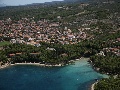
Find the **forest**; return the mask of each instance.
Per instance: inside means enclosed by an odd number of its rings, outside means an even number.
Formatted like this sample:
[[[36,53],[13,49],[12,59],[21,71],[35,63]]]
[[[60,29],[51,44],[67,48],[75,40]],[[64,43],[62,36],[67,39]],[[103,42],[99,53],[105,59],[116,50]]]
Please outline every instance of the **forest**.
[[[14,43],[16,44],[10,44],[5,45],[2,43],[0,45],[0,64],[3,65],[7,63],[15,63],[32,62],[48,64],[52,64],[52,65],[61,63],[65,65],[66,64],[68,64],[70,60],[73,60],[82,57],[89,57],[90,61],[94,68],[100,69],[99,70],[99,72],[108,74],[112,76],[108,79],[104,79],[100,80],[99,81],[95,86],[95,90],[119,90],[120,88],[120,76],[119,78],[120,72],[120,40],[118,40],[120,37],[120,4],[119,0],[114,0],[113,2],[109,2],[109,0],[105,0],[96,2],[92,3],[88,3],[82,4],[78,3],[64,4],[44,6],[26,6],[20,7],[20,6],[0,8],[0,19],[1,21],[5,20],[5,22],[8,18],[12,18],[12,22],[17,23],[17,21],[22,19],[23,18],[33,18],[34,16],[34,21],[36,22],[40,20],[47,20],[52,23],[55,22],[59,22],[62,26],[58,29],[64,30],[64,27],[67,27],[72,30],[73,33],[79,31],[79,29],[84,31],[86,33],[87,37],[86,39],[83,39],[79,42],[75,44],[67,44],[63,45],[59,43],[54,43],[39,42],[40,46],[38,47],[30,45],[22,44]],[[0,42],[4,42],[4,41],[8,43],[10,39],[10,38],[3,35],[3,37],[1,34],[3,34],[5,30],[3,30],[0,26]],[[13,33],[9,30],[5,34]],[[101,50],[104,54],[105,55],[101,55]],[[89,27],[89,30],[85,29]],[[9,26],[9,24],[5,23],[6,24]]]
[[[96,84],[98,85],[95,85],[95,89],[93,90],[119,90],[120,88],[120,83],[119,85],[120,81],[120,78],[119,77],[117,78],[111,77],[108,79],[103,79]]]

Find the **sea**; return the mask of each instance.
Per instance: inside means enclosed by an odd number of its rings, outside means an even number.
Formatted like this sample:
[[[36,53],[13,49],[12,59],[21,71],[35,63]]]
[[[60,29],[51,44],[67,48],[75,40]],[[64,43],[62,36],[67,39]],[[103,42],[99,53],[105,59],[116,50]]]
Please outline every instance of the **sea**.
[[[95,71],[92,67],[87,61],[88,59],[86,58],[84,58],[78,61],[74,61],[76,62],[74,64],[60,67],[43,67],[35,65],[18,65],[10,66],[6,68],[0,69],[0,90],[89,90],[92,83],[93,83],[97,80],[96,79],[108,78],[108,76],[103,74],[101,74]]]

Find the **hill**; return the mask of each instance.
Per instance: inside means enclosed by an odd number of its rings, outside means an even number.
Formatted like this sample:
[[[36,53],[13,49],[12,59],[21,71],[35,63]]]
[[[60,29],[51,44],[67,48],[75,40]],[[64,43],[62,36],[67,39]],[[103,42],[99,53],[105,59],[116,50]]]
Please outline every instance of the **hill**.
[[[0,54],[1,59],[0,60],[2,64],[8,63],[25,62],[25,61],[30,62],[40,62],[48,64],[57,64],[61,63],[64,64],[68,64],[71,60],[82,57],[90,57],[90,61],[94,68],[100,72],[115,76],[117,76],[117,79],[106,79],[101,81],[96,86],[97,90],[101,90],[99,89],[100,85],[105,86],[113,85],[113,90],[115,90],[119,85],[120,65],[120,7],[119,0],[112,0],[114,1],[108,0],[96,0],[83,3],[78,2],[70,3],[62,3],[51,5],[46,4],[38,5],[8,7],[2,8],[0,10],[0,41],[8,41],[12,43],[1,47]],[[109,86],[104,89],[109,90]],[[113,81],[116,84],[112,84]],[[107,82],[110,81],[110,83]]]

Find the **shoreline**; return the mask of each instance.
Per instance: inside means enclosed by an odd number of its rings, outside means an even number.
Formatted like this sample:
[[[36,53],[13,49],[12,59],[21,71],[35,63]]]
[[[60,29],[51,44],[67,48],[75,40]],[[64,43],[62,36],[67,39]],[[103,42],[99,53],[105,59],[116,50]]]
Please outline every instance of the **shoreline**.
[[[6,68],[10,66],[21,65],[34,65],[42,67],[59,67],[66,66],[72,64],[72,62],[79,61],[82,59],[87,59],[88,62],[89,60],[89,58],[81,57],[82,58],[71,60],[70,60],[68,64],[65,65],[61,63],[60,64],[50,65],[52,64],[48,64],[34,63],[30,63],[32,62],[26,63],[27,62],[21,63],[14,63],[16,64],[7,63],[4,65],[0,66],[0,69],[2,69]],[[96,84],[99,82],[97,81],[95,82],[94,83],[90,85],[89,90],[94,90],[95,83]],[[96,72],[100,72],[94,68],[93,68]],[[94,67],[93,64],[92,67]],[[90,62],[89,61],[89,63],[90,63]]]
[[[16,64],[11,64],[11,66],[16,65],[34,65],[47,67],[58,66],[64,66],[61,64],[57,64],[53,65],[49,64],[51,65],[47,64],[44,64],[36,63],[14,63]]]
[[[90,90],[94,90],[95,85],[99,82],[97,81],[91,85]]]
[[[34,63],[16,63],[14,64],[7,64],[0,66],[0,69],[6,68],[10,66],[19,65],[34,65],[44,67],[56,67],[65,66],[61,64],[50,65],[46,64]]]
[[[100,72],[100,68],[99,67],[95,67],[92,61],[90,60],[87,61],[91,64],[91,65],[94,70],[99,73],[109,75],[107,76],[113,75],[107,72],[101,71]]]
[[[68,65],[75,61],[80,61],[78,60],[84,59],[84,57],[80,57],[82,58],[71,60],[70,60],[68,64],[65,65],[61,63],[59,64],[51,65],[53,64],[48,64],[34,63],[30,63],[32,62],[26,63],[27,62],[21,63],[14,63],[16,64],[7,63],[4,65],[0,66],[0,69],[6,68],[7,67],[17,65],[35,65],[43,67],[59,67]]]
[[[90,90],[94,90],[94,85],[95,87],[96,82],[91,85]]]
[[[0,66],[0,69],[2,69],[10,66],[11,65],[7,63],[4,65]]]
[[[100,68],[94,66],[93,62],[90,60],[89,61],[89,62],[94,70],[99,73],[108,75],[109,77],[109,73],[104,72],[100,72]],[[91,83],[90,90],[94,90],[95,85],[100,81],[95,81],[92,85]]]

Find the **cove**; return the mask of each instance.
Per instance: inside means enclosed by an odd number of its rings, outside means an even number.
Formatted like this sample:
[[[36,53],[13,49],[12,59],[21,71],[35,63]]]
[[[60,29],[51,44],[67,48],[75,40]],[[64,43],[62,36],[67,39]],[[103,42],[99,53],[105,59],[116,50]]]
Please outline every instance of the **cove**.
[[[43,67],[32,65],[17,65],[8,67],[0,70],[0,90],[89,90],[90,85],[95,82],[95,79],[107,78],[109,76],[98,73],[92,69],[92,66],[86,61],[89,59],[84,58],[81,60],[77,61],[76,60],[74,65],[70,65],[61,67]]]

